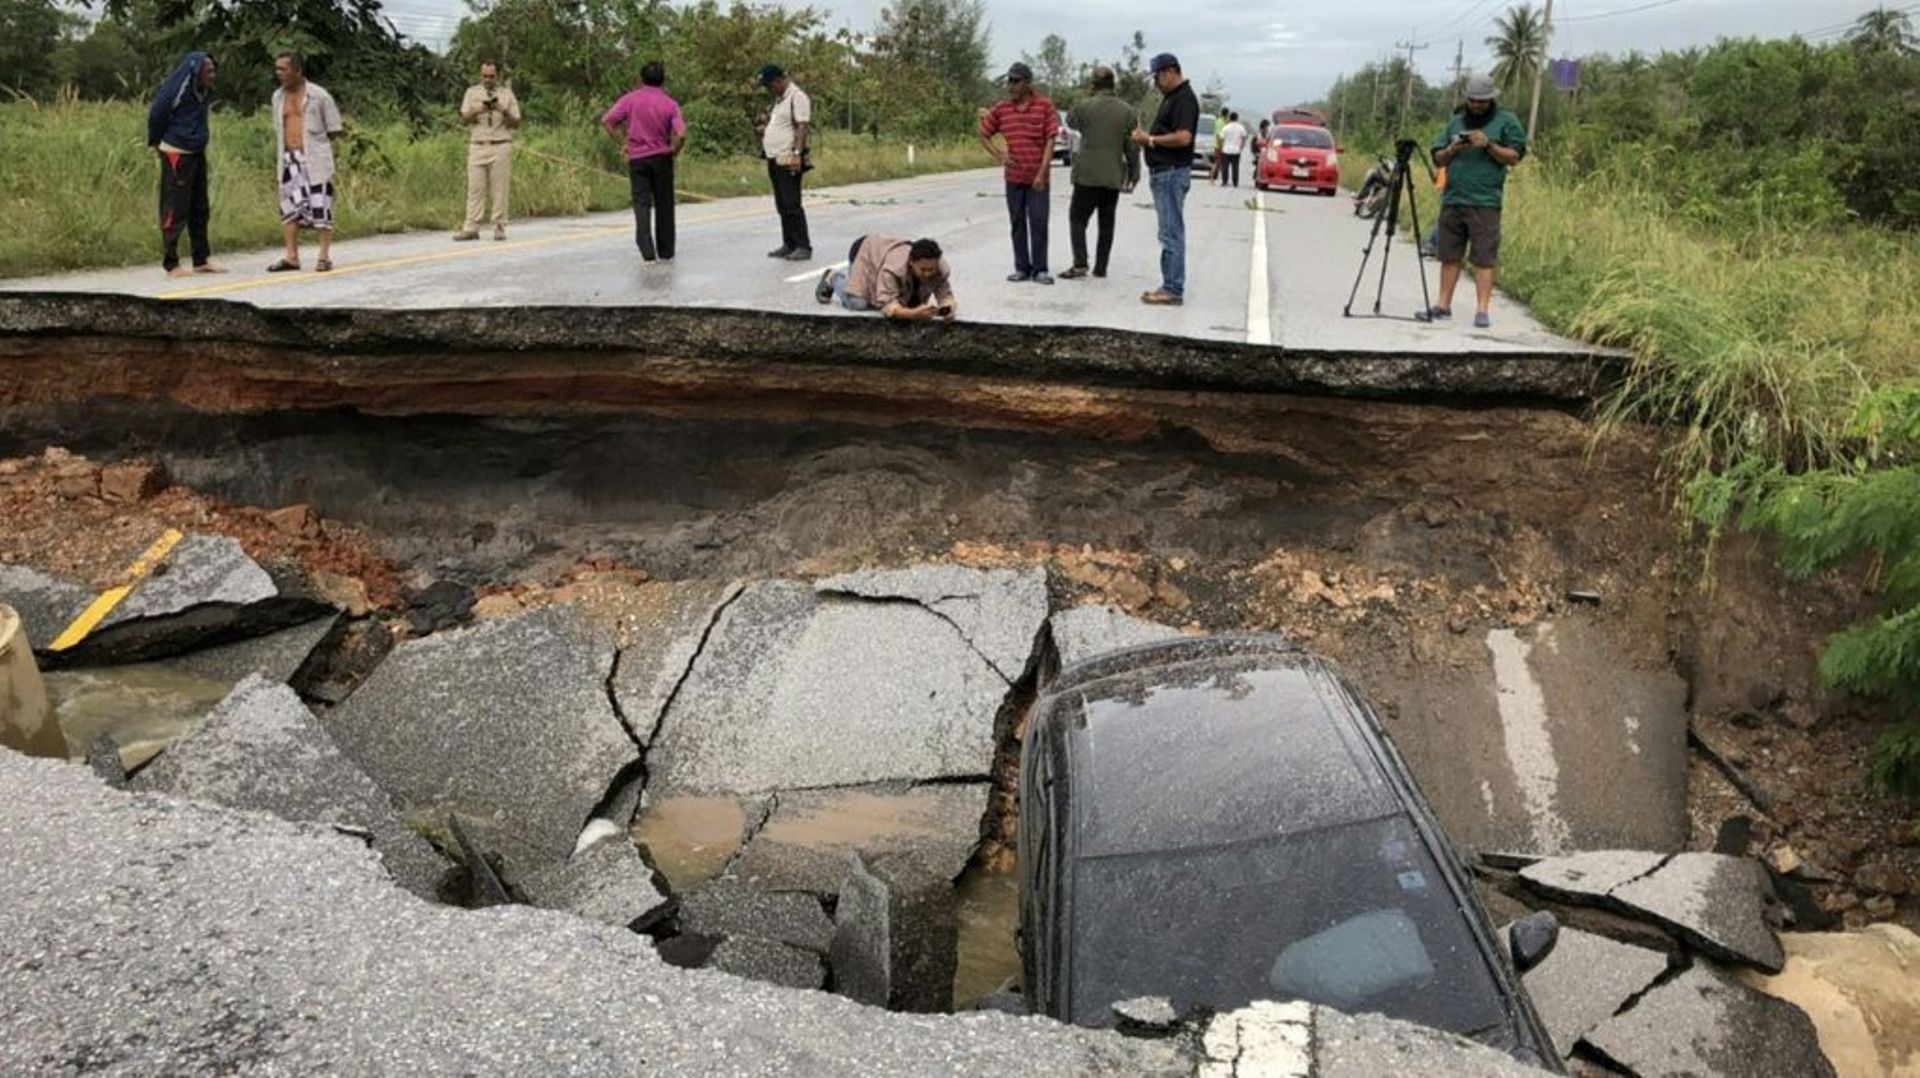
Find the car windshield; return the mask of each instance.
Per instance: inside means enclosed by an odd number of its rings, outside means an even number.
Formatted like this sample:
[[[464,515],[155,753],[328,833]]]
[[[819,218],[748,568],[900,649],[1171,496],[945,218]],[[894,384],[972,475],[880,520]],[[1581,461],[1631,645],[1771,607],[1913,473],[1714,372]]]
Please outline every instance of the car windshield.
[[[1312,128],[1282,127],[1278,131],[1278,140],[1281,146],[1289,148],[1305,148],[1328,149],[1334,148],[1333,138],[1324,129]]]
[[[1199,119],[1198,134],[1202,136],[1209,136],[1215,133],[1217,118],[1211,115],[1202,115]]]
[[[1139,996],[1167,996],[1182,1013],[1196,1004],[1229,1011],[1257,999],[1306,999],[1353,1013],[1378,1013],[1471,1036],[1507,1024],[1507,1011],[1467,921],[1409,818],[1397,815],[1268,840],[1205,849],[1080,859],[1075,865],[1071,898],[1072,942],[1068,968],[1071,1020],[1083,1025],[1110,1025],[1110,1004]]]

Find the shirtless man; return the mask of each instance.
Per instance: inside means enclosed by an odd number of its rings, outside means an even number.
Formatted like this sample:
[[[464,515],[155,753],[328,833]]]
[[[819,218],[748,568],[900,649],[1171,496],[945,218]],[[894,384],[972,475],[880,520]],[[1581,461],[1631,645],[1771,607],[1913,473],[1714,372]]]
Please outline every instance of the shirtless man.
[[[297,271],[301,268],[298,235],[302,226],[318,232],[320,248],[316,270],[323,273],[333,268],[330,256],[334,178],[333,142],[344,133],[337,105],[328,90],[305,79],[302,59],[297,53],[283,52],[276,57],[274,71],[279,87],[271,97],[276,123],[279,202],[285,248],[284,256],[268,268],[269,272]]]

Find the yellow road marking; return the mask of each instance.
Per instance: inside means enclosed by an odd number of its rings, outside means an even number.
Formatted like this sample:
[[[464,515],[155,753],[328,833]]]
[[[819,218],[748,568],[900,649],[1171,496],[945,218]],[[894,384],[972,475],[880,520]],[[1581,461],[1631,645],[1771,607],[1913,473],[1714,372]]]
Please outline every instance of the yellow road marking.
[[[325,280],[392,268],[503,254],[508,252],[627,233],[631,226],[623,224],[540,238],[405,256],[352,265],[329,271]],[[265,287],[317,282],[322,279],[316,274],[294,272],[236,281],[231,281],[162,293],[156,298],[168,300],[227,294]],[[682,227],[726,222],[759,216],[767,212],[763,206],[750,209],[682,219]],[[904,193],[939,189],[949,183],[933,183]],[[825,199],[841,197],[828,194]]]
[[[49,650],[57,652],[71,648],[81,642],[153,569],[184,537],[177,529],[167,529],[129,568],[123,583],[100,594],[49,646]]]

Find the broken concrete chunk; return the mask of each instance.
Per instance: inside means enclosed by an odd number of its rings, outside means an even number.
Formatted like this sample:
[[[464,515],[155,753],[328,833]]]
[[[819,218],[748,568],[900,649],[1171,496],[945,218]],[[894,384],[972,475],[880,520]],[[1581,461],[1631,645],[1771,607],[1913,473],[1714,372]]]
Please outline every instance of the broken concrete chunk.
[[[1115,607],[1104,605],[1087,605],[1053,614],[1048,624],[1051,641],[1060,669],[1111,651],[1174,638],[1182,635],[1178,629],[1134,617]]]
[[[93,590],[80,581],[48,574],[28,566],[0,564],[0,602],[12,607],[20,617],[23,631],[34,650],[43,652],[51,643],[94,598]]]
[[[823,593],[840,593],[874,599],[898,599],[914,602],[943,617],[1009,682],[1020,679],[1033,653],[1034,644],[1048,613],[1046,573],[1041,569],[1014,570],[1010,569],[982,570],[947,564],[929,564],[894,570],[863,570],[818,581],[816,589]]]
[[[1306,1078],[1313,1074],[1313,1040],[1315,1007],[1301,1001],[1258,1000],[1239,1010],[1216,1016],[1203,1033],[1201,1045],[1205,1058],[1199,1073],[1208,1078],[1238,1078],[1242,1075],[1259,1075],[1271,1078]]]
[[[818,596],[810,586],[788,580],[753,584],[726,608],[663,719],[648,762],[656,793],[748,793],[901,780],[986,776],[992,764],[994,718],[1010,689],[1006,681],[947,619],[914,602],[876,602],[830,594]]]
[[[720,880],[682,896],[678,921],[682,932],[715,937],[751,936],[773,940],[821,954],[828,952],[835,929],[815,894],[799,892],[771,893],[743,885],[736,880]]]
[[[663,912],[668,899],[654,886],[653,874],[629,838],[622,833],[590,845],[563,862],[554,863],[514,879],[530,903],[545,908],[564,910],[605,924],[639,930]]]
[[[1603,850],[1545,859],[1522,868],[1518,876],[1526,885],[1543,894],[1569,902],[1585,904],[1603,904],[1615,888],[1651,872],[1665,860],[1666,855],[1647,851]]]
[[[659,595],[659,603],[650,616],[636,621],[631,627],[627,644],[622,649],[613,688],[623,717],[633,738],[644,748],[651,742],[666,706],[689,671],[720,611],[739,594],[743,586],[736,582],[696,582],[649,585],[648,595]]]
[[[1836,1073],[1820,1048],[1814,1024],[1799,1007],[1749,988],[1708,964],[1700,964],[1651,990],[1630,1010],[1608,1020],[1584,1037],[1584,1042],[1614,1064],[1640,1076],[1689,1075],[1698,1078],[1819,1078]]]
[[[147,575],[139,580],[86,637],[70,648],[48,656],[59,666],[107,665],[146,661],[268,633],[314,620],[330,611],[289,566],[270,572],[248,556],[237,541],[227,536],[191,534],[183,537]]]
[[[136,620],[162,617],[207,604],[247,605],[273,599],[280,593],[272,578],[232,537],[191,533],[180,540],[155,570],[142,579],[102,622],[101,629]]]
[[[1316,1078],[1376,1078],[1401,1075],[1454,1076],[1461,1078],[1539,1078],[1547,1072],[1457,1035],[1377,1015],[1349,1016],[1327,1007],[1315,1006],[1313,1012],[1311,1055],[1314,1066],[1310,1073]],[[1248,1068],[1245,1054],[1237,1075],[1290,1073],[1283,1070]],[[1243,1033],[1242,1044],[1261,1045],[1261,1040],[1248,1040]]]
[[[424,898],[434,898],[447,865],[422,838],[405,828],[382,791],[337,748],[307,706],[285,685],[254,674],[238,684],[197,729],[128,781],[131,788],[270,813],[288,820],[361,830],[373,835],[373,845],[398,883]]]
[[[848,873],[840,888],[830,955],[838,992],[858,1001],[892,1010],[939,1013],[950,1009],[957,958],[957,925],[954,890],[950,879],[945,879],[917,853],[882,854],[867,858],[854,853],[848,855]]]
[[[846,873],[846,853],[856,849],[871,854],[918,851],[928,872],[950,884],[965,869],[979,841],[979,828],[989,789],[986,784],[939,785],[900,790],[885,788],[798,792],[780,795],[772,812],[732,871],[742,883],[767,891],[805,891],[828,895],[836,893]]]
[[[617,776],[639,756],[614,712],[605,688],[614,660],[614,645],[574,609],[557,606],[399,644],[345,703],[328,711],[323,720],[334,739],[393,798],[405,815],[439,819],[456,811],[489,849],[498,850],[524,872],[527,852],[540,864],[565,860],[574,852],[578,835]]]
[[[37,1073],[79,1061],[156,1074],[189,1074],[214,1069],[340,1074],[547,1073],[563,1067],[623,1074],[764,1074],[1185,1075],[1191,1068],[1166,1042],[1132,1041],[1053,1023],[985,1014],[954,1018],[889,1014],[820,992],[788,991],[706,971],[673,969],[639,936],[573,917],[513,905],[474,913],[432,907],[394,889],[373,853],[337,836],[323,838],[265,814],[107,790],[81,767],[0,752],[0,834],[5,834],[0,968],[14,973],[0,1015],[0,1073]]]
[[[237,683],[249,675],[258,674],[272,680],[290,684],[313,651],[335,626],[338,617],[322,617],[306,623],[250,639],[190,652],[167,661],[168,666],[195,676]]]
[[[1565,1057],[1582,1036],[1615,1014],[1622,1004],[1650,986],[1668,967],[1668,957],[1663,953],[1618,942],[1587,932],[1562,926],[1555,949],[1544,962],[1524,975],[1524,985],[1559,1053]]]
[[[1696,949],[1722,960],[1778,973],[1785,957],[1767,914],[1775,900],[1770,881],[1761,865],[1751,860],[1707,853],[1678,853],[1650,875],[1614,888],[1611,897],[1631,910],[1649,915]]]
[[[825,971],[819,955],[774,941],[749,937],[732,937],[722,941],[705,961],[703,968],[717,970],[753,980],[800,989],[822,989],[826,984]]]
[[[1113,1003],[1110,1009],[1115,1019],[1117,1029],[1124,1034],[1157,1036],[1170,1034],[1178,1028],[1181,1018],[1169,999],[1163,996],[1146,996]]]

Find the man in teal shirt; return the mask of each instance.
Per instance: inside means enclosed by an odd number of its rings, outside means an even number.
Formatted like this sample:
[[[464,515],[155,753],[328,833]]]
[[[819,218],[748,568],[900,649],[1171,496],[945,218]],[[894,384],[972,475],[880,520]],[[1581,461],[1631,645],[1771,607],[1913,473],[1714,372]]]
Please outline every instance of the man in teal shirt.
[[[1495,103],[1496,90],[1490,77],[1476,76],[1467,82],[1464,106],[1456,110],[1445,131],[1433,147],[1433,164],[1446,169],[1446,185],[1438,221],[1437,251],[1442,264],[1439,303],[1428,312],[1435,322],[1451,318],[1451,303],[1469,247],[1474,268],[1476,299],[1475,327],[1485,328],[1490,325],[1489,311],[1500,244],[1500,212],[1506,173],[1525,155],[1527,135],[1517,117]]]

